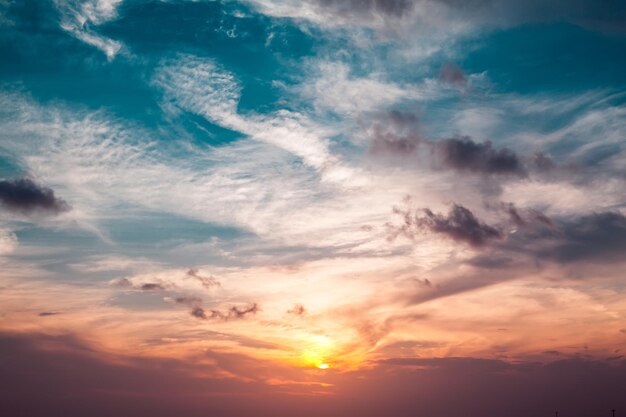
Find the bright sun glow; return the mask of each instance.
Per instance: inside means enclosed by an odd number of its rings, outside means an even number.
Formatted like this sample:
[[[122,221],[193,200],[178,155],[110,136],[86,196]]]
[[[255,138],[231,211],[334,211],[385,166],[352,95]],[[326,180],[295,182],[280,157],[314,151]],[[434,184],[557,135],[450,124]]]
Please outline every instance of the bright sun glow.
[[[332,352],[334,344],[328,337],[322,336],[315,336],[312,341],[308,345],[308,349],[304,350],[301,355],[301,363],[307,367],[314,367],[320,369],[329,369],[330,367],[327,359],[332,356]]]

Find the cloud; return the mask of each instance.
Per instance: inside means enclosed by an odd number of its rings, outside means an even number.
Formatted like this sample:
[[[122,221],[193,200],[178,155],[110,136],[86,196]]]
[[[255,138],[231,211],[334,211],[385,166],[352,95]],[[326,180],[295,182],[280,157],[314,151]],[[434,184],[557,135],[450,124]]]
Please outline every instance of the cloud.
[[[198,297],[192,296],[182,296],[174,298],[174,302],[178,304],[193,305],[199,305],[202,303],[202,299]]]
[[[365,76],[357,76],[351,73],[350,65],[340,62],[321,62],[309,76],[308,80],[295,88],[300,97],[308,102],[312,102],[315,109],[318,113],[331,112],[347,118],[355,118],[364,113],[375,111],[386,108],[399,101],[411,98],[419,98],[421,91],[415,86],[409,87],[383,80],[382,74],[369,74]]]
[[[366,14],[379,13],[384,15],[400,17],[412,9],[414,2],[413,0],[313,0],[321,7],[331,9],[334,13],[338,13],[347,15],[354,14]]]
[[[203,116],[211,122],[226,128],[240,132],[255,140],[267,143],[280,148],[300,158],[307,165],[316,169],[328,180],[343,182],[349,179],[353,174],[349,168],[342,166],[338,158],[330,152],[328,137],[335,133],[321,125],[315,123],[301,113],[283,109],[270,114],[252,114],[242,115],[238,113],[237,108],[241,93],[241,87],[233,74],[221,68],[212,59],[189,55],[179,54],[173,59],[164,60],[153,77],[153,84],[162,90],[167,101],[165,107],[175,103],[178,108]]]
[[[458,88],[466,88],[468,80],[467,77],[461,68],[455,63],[451,62],[443,65],[440,70],[439,75],[439,80],[444,83],[451,85]]]
[[[309,21],[323,27],[334,27],[341,25],[382,29],[407,36],[416,34],[443,37],[447,34],[462,35],[481,30],[515,26],[524,23],[553,22],[567,22],[594,29],[612,32],[623,32],[626,28],[626,8],[613,1],[574,0],[574,1],[561,0],[546,2],[542,0],[531,0],[521,3],[514,0],[506,0],[495,2],[490,0],[334,0],[248,0],[265,14]]]
[[[493,148],[491,142],[476,143],[468,137],[461,137],[459,138],[452,138],[439,141],[433,143],[434,149],[440,156],[444,166],[460,171],[467,171],[476,173],[502,175],[526,176],[526,172],[522,162],[514,152],[506,148],[497,150]]]
[[[422,139],[416,134],[399,136],[394,133],[385,131],[375,126],[374,130],[374,134],[369,147],[369,153],[372,155],[388,155],[400,157],[409,157],[415,153],[422,142]]]
[[[44,311],[39,313],[38,316],[43,317],[51,316],[60,314],[61,313],[57,312]]]
[[[208,317],[204,309],[205,308],[199,307],[201,306],[196,306],[195,308],[194,306],[190,313],[193,316],[202,319],[207,319]]]
[[[16,235],[12,231],[0,228],[0,256],[9,254],[17,248],[18,244],[18,240]]]
[[[226,321],[242,319],[249,315],[255,315],[260,309],[257,303],[254,303],[244,307],[233,306],[227,310],[224,311],[220,310],[206,310],[199,306],[194,307],[191,311],[192,316],[202,319],[217,319]]]
[[[490,141],[480,143],[467,136],[454,137],[440,140],[433,140],[424,138],[420,131],[420,126],[418,118],[409,112],[392,111],[374,124],[369,131],[370,140],[369,153],[374,156],[379,155],[395,156],[406,161],[412,160],[421,165],[425,164],[436,170],[451,170],[479,175],[524,178],[528,177],[529,167],[535,172],[540,173],[548,172],[556,168],[556,164],[545,154],[537,153],[530,158],[521,157],[515,152],[507,148],[495,149]]]
[[[127,278],[118,278],[120,279],[116,279],[109,281],[109,285],[116,287],[125,288],[134,286],[133,285],[133,283]]]
[[[58,214],[70,210],[70,206],[63,200],[57,197],[52,189],[39,185],[27,178],[19,178],[11,180],[0,180],[0,205],[9,210],[25,214],[37,212],[52,214]]]
[[[289,314],[297,316],[301,316],[305,314],[306,314],[306,310],[304,306],[301,304],[295,304],[292,308],[287,311],[287,314]]]
[[[284,0],[247,0],[254,5],[264,14],[280,17],[287,17],[312,22],[323,27],[335,27],[341,24],[378,28],[383,27],[391,27],[391,22],[396,22],[410,15],[416,2],[412,0],[308,0],[304,1]]]
[[[498,207],[487,207],[500,216],[496,225],[489,225],[479,220],[470,209],[454,203],[447,215],[436,213],[429,209],[414,210],[410,205],[406,208],[394,207],[393,212],[401,218],[401,224],[387,223],[390,241],[402,235],[414,241],[417,236],[427,233],[432,233],[444,236],[455,241],[466,243],[476,248],[483,247],[487,254],[477,255],[466,263],[482,268],[491,269],[509,268],[517,262],[522,255],[540,261],[548,261],[563,265],[578,262],[621,262],[626,248],[626,216],[619,212],[610,211],[557,218],[551,218],[534,209],[521,210],[511,203],[502,203]]]
[[[64,417],[90,416],[94,417],[127,416],[138,414],[165,417],[181,414],[194,417],[213,415],[249,416],[260,408],[266,408],[268,415],[278,415],[281,395],[275,388],[262,382],[264,375],[269,373],[264,361],[253,360],[247,356],[230,353],[221,353],[204,350],[202,360],[195,362],[167,358],[113,355],[99,350],[71,334],[59,335],[0,333],[0,349],[3,353],[0,363],[0,415],[31,417],[39,416]],[[242,405],[242,398],[257,398],[252,405]],[[273,372],[284,372],[284,366],[272,363]],[[204,370],[201,378],[197,373],[198,366]],[[26,368],[34,371],[25,373]]]
[[[558,223],[555,230],[550,230],[546,234],[536,237],[535,241],[542,244],[538,247],[531,247],[532,252],[540,259],[547,259],[562,263],[593,261],[600,262],[623,261],[626,250],[626,217],[618,212],[600,212],[565,220]],[[531,236],[529,240],[531,244],[533,240]]]
[[[244,356],[207,351],[200,363],[167,358],[130,356],[121,357],[98,351],[71,335],[15,334],[2,333],[0,339],[3,355],[0,365],[0,410],[4,415],[68,417],[89,416],[95,417],[130,416],[139,413],[159,417],[178,415],[197,417],[212,415],[239,417],[253,415],[287,417],[292,415],[341,417],[346,415],[372,417],[384,415],[403,417],[415,416],[416,412],[433,417],[456,415],[461,410],[474,417],[489,417],[507,410],[512,417],[538,415],[558,409],[569,416],[578,417],[626,407],[622,387],[626,385],[626,360],[587,359],[580,357],[541,361],[528,359],[510,362],[504,360],[463,357],[449,358],[409,357],[375,361],[364,369],[339,373],[326,377],[334,386],[323,389],[304,387],[292,395],[286,395],[286,386],[277,387],[260,381],[260,375],[269,374],[302,382],[318,381],[272,361],[253,359]],[[24,372],[34,368],[38,372]],[[204,372],[198,375],[199,366]]]
[[[197,269],[192,268],[187,271],[186,275],[197,280],[201,283],[204,288],[220,287],[221,283],[216,279],[212,276],[206,276],[200,275]]]
[[[144,291],[163,291],[177,287],[174,283],[169,282],[165,282],[161,280],[158,282],[147,282],[142,279],[128,278],[119,278],[109,281],[108,283],[111,287],[134,289]]]
[[[140,290],[147,291],[160,291],[165,290],[165,288],[162,284],[158,283],[145,283],[140,286]]]
[[[503,233],[496,228],[479,221],[470,210],[462,206],[454,204],[447,215],[433,213],[431,210],[426,208],[421,210],[422,216],[418,215],[419,211],[413,212],[409,209],[405,211],[398,208],[394,208],[394,212],[401,215],[404,221],[400,226],[389,225],[391,232],[391,239],[400,234],[413,239],[418,235],[424,233],[433,233],[443,235],[453,240],[463,242],[476,247],[484,246],[494,240],[499,240],[504,237]]]
[[[72,0],[54,0],[54,3],[59,11],[61,16],[61,20],[60,24],[61,28],[83,42],[99,49],[104,53],[109,61],[113,60],[122,47],[121,43],[101,35],[94,31],[93,27],[97,26],[113,19],[117,18],[117,9],[123,0],[88,0],[84,1]]]

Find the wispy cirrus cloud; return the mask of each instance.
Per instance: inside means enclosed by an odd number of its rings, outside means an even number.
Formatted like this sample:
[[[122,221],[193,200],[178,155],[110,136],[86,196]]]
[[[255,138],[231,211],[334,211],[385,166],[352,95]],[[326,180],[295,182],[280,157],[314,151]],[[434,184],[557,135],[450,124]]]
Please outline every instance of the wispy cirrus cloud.
[[[113,60],[122,48],[122,43],[108,38],[97,33],[94,28],[101,24],[114,19],[117,17],[117,9],[123,0],[90,0],[86,1],[66,0],[53,0],[61,16],[60,27],[85,43],[100,49],[106,56],[109,61]]]
[[[238,113],[237,107],[241,92],[241,88],[233,75],[217,66],[211,59],[187,55],[180,55],[175,58],[164,62],[154,77],[154,84],[164,91],[166,99],[173,100],[180,108],[204,116],[210,121],[227,128],[241,132],[257,140],[276,146],[301,158],[304,162],[322,173],[324,178],[341,181],[350,177],[350,169],[341,166],[341,161],[329,151],[329,136],[333,133],[319,125],[315,124],[302,114],[286,110],[281,110],[269,115],[254,114],[245,116]]]

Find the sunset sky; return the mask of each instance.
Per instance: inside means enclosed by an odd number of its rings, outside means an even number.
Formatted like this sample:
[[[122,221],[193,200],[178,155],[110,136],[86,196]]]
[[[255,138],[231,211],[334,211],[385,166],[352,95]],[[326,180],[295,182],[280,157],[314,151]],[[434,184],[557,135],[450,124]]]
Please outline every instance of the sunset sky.
[[[0,0],[0,415],[10,417],[540,417],[596,417],[626,414],[626,3],[618,0],[149,0]]]

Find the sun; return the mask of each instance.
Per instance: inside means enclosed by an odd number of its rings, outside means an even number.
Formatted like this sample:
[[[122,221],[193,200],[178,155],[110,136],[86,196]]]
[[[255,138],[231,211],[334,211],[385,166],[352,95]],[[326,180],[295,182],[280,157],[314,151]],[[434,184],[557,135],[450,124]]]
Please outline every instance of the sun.
[[[333,356],[332,352],[334,343],[329,338],[317,336],[308,344],[308,349],[303,350],[300,357],[300,363],[307,367],[312,367],[324,370],[328,369],[331,367],[328,360],[329,357]]]

